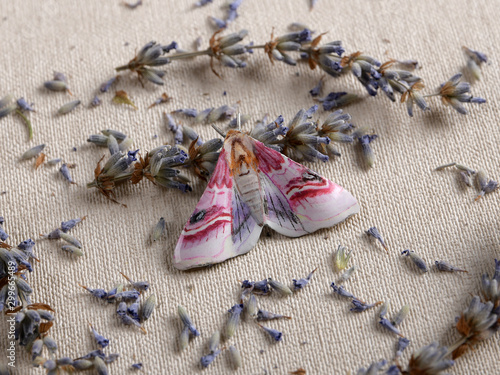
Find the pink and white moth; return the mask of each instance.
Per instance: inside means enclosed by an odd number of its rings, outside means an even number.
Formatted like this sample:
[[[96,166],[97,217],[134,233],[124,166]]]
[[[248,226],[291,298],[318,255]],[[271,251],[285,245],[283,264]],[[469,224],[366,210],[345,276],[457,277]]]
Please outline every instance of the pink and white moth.
[[[183,270],[222,262],[230,258],[247,253],[256,245],[265,224],[279,233],[291,237],[298,237],[334,225],[359,212],[359,205],[355,198],[343,188],[245,134],[235,130],[229,130],[227,135],[215,169],[207,187],[193,213],[185,226],[174,251],[173,263],[176,268]]]

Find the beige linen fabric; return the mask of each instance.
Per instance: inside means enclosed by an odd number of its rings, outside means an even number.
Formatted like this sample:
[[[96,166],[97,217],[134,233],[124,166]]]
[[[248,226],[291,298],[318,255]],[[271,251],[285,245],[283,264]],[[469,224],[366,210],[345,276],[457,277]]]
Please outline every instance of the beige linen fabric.
[[[121,354],[109,368],[111,374],[126,374],[132,363],[143,362],[145,374],[188,374],[200,372],[199,358],[207,352],[207,341],[214,330],[223,328],[227,310],[238,300],[238,280],[270,277],[285,281],[306,276],[314,267],[319,267],[309,287],[289,298],[258,298],[262,308],[293,316],[293,320],[274,322],[268,325],[284,332],[283,342],[273,344],[259,328],[245,321],[229,343],[240,349],[243,360],[242,374],[284,374],[302,367],[310,374],[346,374],[381,358],[392,359],[397,339],[377,325],[376,310],[355,314],[349,312],[349,301],[332,296],[329,284],[340,275],[333,269],[332,255],[339,243],[353,249],[352,263],[360,267],[345,288],[369,302],[391,298],[393,315],[405,302],[411,305],[411,314],[400,329],[412,341],[403,363],[414,350],[435,340],[447,345],[457,337],[452,327],[457,316],[479,290],[481,273],[493,272],[493,258],[499,258],[499,192],[474,203],[475,190],[462,188],[453,170],[433,172],[433,167],[452,161],[462,162],[498,179],[500,133],[497,120],[500,76],[495,48],[499,42],[499,1],[320,1],[311,13],[305,0],[244,1],[230,30],[249,29],[248,41],[266,42],[274,26],[276,35],[285,33],[287,24],[299,20],[318,32],[327,32],[324,41],[342,40],[348,52],[362,51],[381,60],[415,58],[420,62],[428,93],[464,67],[462,44],[489,54],[491,63],[483,68],[483,80],[473,85],[473,93],[488,99],[488,104],[467,106],[471,113],[466,117],[440,104],[438,98],[428,98],[433,110],[408,118],[404,104],[392,103],[381,95],[372,99],[351,76],[326,80],[325,93],[344,90],[360,94],[365,100],[347,108],[356,125],[370,127],[380,136],[372,145],[377,158],[374,169],[365,170],[355,147],[340,145],[342,157],[310,166],[347,189],[360,201],[361,213],[336,227],[294,240],[279,235],[263,236],[252,252],[214,267],[183,273],[173,268],[171,257],[178,237],[206,185],[193,177],[193,193],[161,189],[146,182],[117,189],[118,198],[128,209],[109,202],[95,190],[87,190],[96,163],[107,151],[86,143],[87,136],[107,127],[128,133],[142,151],[172,140],[160,113],[180,108],[203,108],[241,101],[241,112],[252,115],[251,124],[267,113],[273,118],[282,113],[287,121],[300,109],[314,104],[308,92],[323,74],[302,64],[292,67],[279,63],[272,65],[260,50],[249,57],[247,69],[222,69],[222,80],[211,73],[207,58],[172,63],[166,67],[165,86],[140,85],[135,76],[125,73],[115,88],[127,91],[140,110],[111,104],[112,92],[100,96],[104,104],[97,108],[88,107],[100,84],[112,76],[115,67],[129,61],[140,46],[153,39],[164,44],[174,40],[187,50],[199,35],[205,46],[212,32],[207,16],[223,16],[222,0],[201,9],[193,9],[194,0],[180,1],[147,0],[135,10],[127,9],[120,0],[94,1],[2,1],[0,8],[1,62],[0,95],[11,94],[35,102],[36,113],[31,114],[35,137],[28,143],[25,126],[15,115],[0,120],[0,161],[0,211],[12,244],[56,228],[61,221],[86,215],[88,219],[71,232],[83,243],[84,258],[76,259],[63,253],[58,242],[38,241],[36,251],[41,261],[27,278],[34,290],[33,301],[51,304],[56,311],[56,322],[50,334],[59,342],[58,356],[78,357],[96,348],[88,329],[87,321],[112,341],[107,351]],[[133,327],[123,327],[115,316],[115,307],[90,298],[77,284],[107,288],[122,280],[119,270],[137,280],[149,280],[159,302],[152,318],[145,325],[147,336]],[[499,343],[498,335],[458,360],[452,374],[489,374],[498,373]],[[33,161],[19,162],[19,157],[27,148],[46,142],[48,156],[78,164],[71,172],[78,185],[69,185],[54,167],[42,166],[35,172]],[[467,274],[418,273],[399,252],[407,248],[418,251],[429,264],[440,258],[470,270]],[[175,307],[184,304],[202,335],[191,342],[183,353],[179,353],[177,341],[181,328]],[[53,69],[67,74],[74,96],[46,91],[41,84],[52,77]],[[162,215],[167,221],[167,238],[153,245],[148,242],[150,231]],[[43,369],[32,369],[24,349],[18,349],[17,374],[40,374]],[[389,253],[364,236],[364,231],[375,224],[388,243]],[[210,374],[231,373],[228,357],[224,352],[205,373]],[[75,98],[82,99],[82,105],[69,115],[55,116],[58,107]],[[164,91],[174,99],[168,104],[146,109]],[[193,126],[206,140],[216,135],[208,125]],[[0,339],[1,362],[5,359],[6,337]],[[9,328],[2,318],[1,333]],[[320,110],[317,117],[324,119],[328,114]]]

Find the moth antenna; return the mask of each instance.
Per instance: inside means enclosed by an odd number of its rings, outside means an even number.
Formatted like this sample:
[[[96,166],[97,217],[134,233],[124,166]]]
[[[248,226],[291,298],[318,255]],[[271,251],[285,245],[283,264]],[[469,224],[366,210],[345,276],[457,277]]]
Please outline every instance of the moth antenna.
[[[213,124],[211,124],[211,125],[217,133],[218,133],[224,138],[226,138],[226,134],[220,129]]]

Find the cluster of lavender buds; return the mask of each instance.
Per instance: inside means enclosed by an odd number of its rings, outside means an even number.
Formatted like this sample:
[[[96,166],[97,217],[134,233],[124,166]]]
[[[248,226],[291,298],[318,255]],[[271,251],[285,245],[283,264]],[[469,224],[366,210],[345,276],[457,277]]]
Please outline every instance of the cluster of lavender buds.
[[[30,119],[26,115],[26,113],[31,112],[36,112],[33,107],[33,103],[30,104],[22,97],[14,101],[13,97],[10,94],[0,99],[0,119],[12,113],[15,113],[21,117],[25,123],[28,129],[29,135],[29,140],[33,139],[33,132],[32,125]]]
[[[482,291],[484,304],[479,296],[474,296],[469,305],[462,313],[457,320],[456,328],[462,337],[449,349],[455,359],[461,356],[476,344],[493,336],[500,329],[500,262],[495,259],[495,272],[491,280],[487,274],[482,275]]]
[[[185,308],[179,305],[178,308],[178,314],[181,320],[183,327],[180,336],[179,342],[179,346],[181,351],[187,347],[189,343],[190,336],[196,337],[200,336],[200,332],[196,328],[193,323]]]
[[[115,353],[107,355],[102,350],[109,345],[109,340],[97,332],[92,325],[89,324],[94,338],[99,348],[100,349],[94,350],[83,356],[76,359],[72,359],[69,357],[62,357],[55,359],[55,351],[57,351],[57,344],[51,338],[49,346],[47,343],[48,336],[44,337],[43,344],[49,349],[50,359],[47,359],[41,356],[41,349],[36,357],[33,357],[33,364],[36,366],[41,366],[46,370],[49,375],[69,372],[82,371],[93,369],[100,375],[107,375],[108,373],[107,365],[115,361],[120,355]],[[32,347],[35,348],[35,346],[39,340],[36,340]],[[40,343],[37,347],[41,347]]]
[[[22,242],[15,248],[3,242],[0,242],[0,312],[4,310],[12,312],[17,307],[31,305],[30,297],[33,291],[29,284],[26,281],[26,271],[32,272],[31,259],[39,260],[34,255],[33,250],[35,243],[33,240],[29,239]],[[4,219],[0,217],[1,224]]]
[[[68,244],[61,246],[61,249],[68,253],[78,256],[83,256],[83,252],[81,250],[82,245],[80,241],[76,238],[68,233],[69,231],[79,223],[86,219],[85,215],[84,217],[80,218],[73,219],[66,221],[62,222],[60,228],[57,228],[47,234],[41,234],[42,237],[50,240],[61,239]]]
[[[156,148],[147,153],[144,157],[140,155],[137,162],[136,155],[137,151],[129,152],[125,156],[124,152],[132,143],[131,139],[121,132],[113,130],[103,130],[101,134],[89,136],[88,141],[102,147],[108,147],[111,156],[102,168],[100,161],[96,168],[94,181],[86,185],[90,188],[96,188],[109,199],[118,204],[114,190],[118,183],[129,181],[133,184],[140,182],[144,177],[153,183],[168,188],[176,188],[184,192],[191,191],[188,178],[181,174],[180,168],[192,170],[200,179],[208,180],[216,165],[223,140],[216,138],[204,142],[192,128],[179,122],[170,114],[164,113],[167,128],[174,133],[175,146],[165,145]],[[297,161],[327,161],[330,155],[340,155],[339,151],[330,142],[352,143],[353,136],[346,133],[353,128],[350,115],[339,110],[328,116],[321,126],[310,119],[317,109],[316,105],[307,110],[301,109],[286,127],[282,116],[266,125],[267,117],[252,128],[249,135],[255,139]],[[232,117],[237,107],[225,105],[215,109],[211,108],[200,112],[194,109],[181,109],[173,112],[183,114],[198,121],[207,121],[211,122]],[[186,149],[182,144],[186,141],[190,142]]]
[[[156,303],[156,297],[153,293],[145,300],[141,306],[140,300],[143,293],[149,290],[149,283],[146,281],[134,281],[122,273],[121,274],[129,283],[128,287],[123,284],[119,284],[108,291],[103,289],[95,289],[79,284],[79,285],[93,296],[106,302],[118,304],[116,312],[118,317],[124,325],[134,325],[146,333],[146,330],[141,325],[150,318],[154,310]]]
[[[125,134],[121,132],[115,130],[109,129],[101,130],[101,134],[90,135],[86,141],[92,143],[97,146],[102,147],[107,147],[111,155],[113,155],[119,151],[124,152],[128,151],[133,144],[133,140]]]
[[[9,312],[9,314],[14,314],[15,326],[15,339],[19,341],[19,346],[25,346],[32,354],[34,359],[39,356],[43,348],[44,342],[38,341],[38,345],[33,348],[33,344],[38,340],[43,340],[52,326],[54,318],[53,314],[54,310],[48,305],[40,303],[34,303],[32,304],[26,305]],[[55,345],[51,345],[50,339],[47,339],[47,348],[53,347]]]
[[[138,74],[139,78],[143,78],[157,85],[163,85],[162,77],[165,75],[165,72],[155,68],[168,64],[171,60],[168,58],[162,56],[172,50],[175,50],[178,46],[176,42],[172,42],[167,45],[163,45],[159,44],[154,41],[151,41],[142,47],[134,58],[126,65],[116,68],[116,71],[130,70]]]
[[[401,95],[400,101],[406,105],[409,116],[413,116],[414,103],[423,111],[431,109],[424,98],[440,95],[444,104],[450,105],[460,113],[466,114],[467,110],[460,103],[485,103],[484,99],[471,96],[469,83],[459,83],[462,74],[457,74],[441,86],[437,93],[425,95],[421,92],[424,88],[423,80],[412,72],[419,63],[413,60],[406,61],[392,60],[382,63],[377,59],[358,51],[347,55],[341,41],[334,41],[319,45],[324,34],[312,38],[313,32],[306,28],[276,37],[272,32],[270,41],[259,45],[252,43],[247,45],[239,44],[249,33],[245,30],[222,37],[218,35],[228,23],[214,18],[214,22],[221,28],[212,36],[208,49],[190,52],[179,52],[160,59],[161,46],[151,42],[142,48],[138,55],[126,65],[117,68],[117,71],[127,70],[136,71],[144,68],[144,52],[154,48],[162,63],[205,55],[210,57],[210,65],[214,73],[220,77],[219,73],[215,71],[213,63],[217,59],[222,65],[233,68],[247,66],[245,58],[257,49],[262,49],[272,62],[281,61],[289,65],[296,65],[298,59],[291,54],[295,53],[313,69],[317,67],[332,77],[338,77],[350,71],[365,88],[370,96],[376,96],[379,88],[393,102],[397,102],[396,93]],[[333,92],[320,100],[327,111],[356,101],[358,96],[345,92]],[[468,65],[477,77],[480,63],[487,61],[486,55],[466,48],[465,52],[468,57]],[[163,71],[157,71],[151,82],[162,85]],[[310,91],[314,97],[320,94],[322,83]],[[234,8],[231,14],[237,14]]]
[[[468,187],[476,186],[479,193],[476,197],[476,201],[483,197],[485,195],[493,192],[497,190],[499,186],[498,182],[494,180],[488,179],[485,173],[481,171],[476,171],[468,167],[458,163],[452,162],[435,168],[435,171],[439,171],[450,167],[454,167],[458,172],[458,177],[461,183]],[[475,177],[476,184],[474,184],[474,175]]]
[[[405,375],[419,374],[424,375],[432,375],[443,374],[444,371],[450,368],[454,365],[454,361],[446,358],[448,354],[448,351],[446,347],[441,347],[435,342],[421,348],[414,353],[412,355],[410,359],[406,370],[400,371]]]
[[[481,78],[481,65],[488,62],[488,58],[484,53],[471,49],[467,47],[463,46],[462,49],[464,53],[467,63],[467,69],[472,75],[475,79],[480,80]]]

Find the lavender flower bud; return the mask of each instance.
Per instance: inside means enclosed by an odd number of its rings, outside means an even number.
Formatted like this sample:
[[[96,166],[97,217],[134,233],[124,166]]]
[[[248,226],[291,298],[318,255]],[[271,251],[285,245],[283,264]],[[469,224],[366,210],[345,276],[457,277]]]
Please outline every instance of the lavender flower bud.
[[[350,311],[359,313],[371,308],[372,308],[380,304],[381,304],[381,302],[377,302],[373,304],[368,304],[357,299],[353,299],[351,303],[355,306],[354,307],[350,309]]]
[[[81,102],[80,100],[76,100],[67,103],[60,107],[57,112],[59,115],[66,114],[74,110],[77,106],[81,104]]]
[[[289,320],[292,319],[291,317],[273,313],[263,310],[259,309],[257,313],[257,320],[260,321],[266,321],[280,319],[285,319]]]
[[[66,180],[72,184],[76,184],[73,180],[70,173],[68,166],[64,162],[60,168],[59,170],[61,174]]]
[[[386,251],[388,251],[387,247],[385,244],[383,239],[381,235],[376,227],[370,227],[365,233],[379,241]]]
[[[64,232],[60,232],[59,237],[60,235],[60,238],[74,246],[80,249],[82,246],[80,242],[74,237],[69,234]]]
[[[304,287],[308,284],[317,268],[310,272],[309,274],[305,279],[303,278],[298,280],[294,279],[293,278],[294,290],[298,290],[303,288]]]
[[[231,359],[234,369],[238,369],[242,364],[242,360],[241,355],[237,348],[235,346],[231,345],[230,347],[229,345],[229,351]]]
[[[409,256],[412,261],[420,270],[424,272],[428,272],[428,268],[424,260],[417,254],[413,251],[408,250],[404,250],[401,254],[404,255]]]
[[[282,295],[289,296],[293,294],[289,287],[281,283],[270,278],[268,278],[268,282],[271,287],[275,290],[282,294]]]
[[[265,332],[269,334],[269,336],[277,342],[281,341],[282,339],[282,332],[267,327],[259,324],[259,325]]]
[[[109,340],[103,336],[98,333],[90,323],[89,324],[89,325],[91,329],[94,336],[94,338],[98,346],[103,349],[109,345]]]
[[[199,331],[195,328],[185,308],[184,307],[179,305],[178,308],[178,313],[180,318],[184,325],[188,327],[190,331],[194,336],[198,336],[200,335]]]
[[[435,264],[437,268],[439,271],[450,272],[467,272],[466,270],[455,267],[445,261],[435,261]]]
[[[397,326],[401,324],[408,315],[410,310],[410,309],[409,305],[404,305],[396,315],[392,321],[393,326]]]
[[[230,315],[226,325],[225,333],[225,337],[227,338],[231,338],[234,334],[239,324],[240,318],[240,316],[243,310],[243,304],[236,304],[228,311]]]
[[[21,156],[21,160],[27,160],[37,156],[42,152],[45,147],[45,144],[41,144],[41,145],[34,146],[34,147],[28,150]]]
[[[342,286],[336,286],[334,282],[332,282],[331,285],[333,291],[341,296],[349,298],[356,299],[356,297],[351,293],[345,290],[346,289]]]
[[[397,345],[396,358],[400,357],[405,349],[407,348],[410,342],[410,340],[404,337],[399,337]]]

